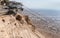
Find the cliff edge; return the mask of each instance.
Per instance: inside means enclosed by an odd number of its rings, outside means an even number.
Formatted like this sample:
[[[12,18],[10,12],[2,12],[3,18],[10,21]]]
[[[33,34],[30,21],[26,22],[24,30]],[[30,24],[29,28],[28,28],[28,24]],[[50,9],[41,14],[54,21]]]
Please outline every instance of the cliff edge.
[[[24,15],[18,14],[14,15],[16,16],[10,15],[1,15],[0,18],[0,38],[46,38],[36,30],[34,26],[31,22],[29,18],[27,18],[29,17]]]

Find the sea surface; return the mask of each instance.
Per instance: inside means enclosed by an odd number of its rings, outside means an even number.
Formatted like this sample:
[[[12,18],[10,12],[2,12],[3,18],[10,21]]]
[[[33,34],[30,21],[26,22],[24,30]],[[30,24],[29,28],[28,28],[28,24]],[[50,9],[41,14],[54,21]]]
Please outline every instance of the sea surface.
[[[58,10],[52,10],[46,9],[48,10],[44,9],[32,9],[32,10],[45,16],[60,16],[60,11]]]
[[[38,14],[42,15],[42,16],[54,18],[58,20],[60,20],[60,11],[59,10],[55,10],[45,9],[31,9]]]

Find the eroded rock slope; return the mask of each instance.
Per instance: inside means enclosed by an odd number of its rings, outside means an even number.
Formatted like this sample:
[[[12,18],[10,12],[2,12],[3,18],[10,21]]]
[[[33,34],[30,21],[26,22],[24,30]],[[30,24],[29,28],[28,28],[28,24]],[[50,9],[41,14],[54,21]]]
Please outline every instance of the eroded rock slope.
[[[34,25],[33,25],[28,17],[28,16],[23,15],[19,14],[14,15],[16,16],[10,15],[1,15],[0,18],[0,38],[46,38],[44,36],[35,29]]]

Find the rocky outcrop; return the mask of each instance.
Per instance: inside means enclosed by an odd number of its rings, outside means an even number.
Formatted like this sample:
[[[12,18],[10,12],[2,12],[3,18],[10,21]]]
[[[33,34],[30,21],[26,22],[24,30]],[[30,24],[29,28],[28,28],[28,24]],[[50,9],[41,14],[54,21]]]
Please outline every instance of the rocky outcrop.
[[[14,15],[16,16],[10,15],[1,15],[0,18],[0,38],[46,38],[36,30],[34,26],[31,22],[29,18],[27,18],[29,17],[24,15],[18,14]]]

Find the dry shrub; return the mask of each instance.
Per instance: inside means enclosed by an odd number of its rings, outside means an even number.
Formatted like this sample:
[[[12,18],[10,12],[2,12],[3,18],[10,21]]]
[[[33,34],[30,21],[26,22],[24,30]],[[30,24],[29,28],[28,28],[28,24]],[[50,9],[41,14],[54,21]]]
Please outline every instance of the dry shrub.
[[[36,30],[35,29],[35,27],[32,23],[28,16],[25,16],[25,20],[27,23],[27,24],[31,25],[32,31]]]
[[[6,20],[2,19],[3,22],[6,22],[4,21]]]
[[[25,16],[25,21],[28,22],[26,23],[31,25],[31,21],[28,16]]]
[[[22,20],[22,16],[18,15],[16,16],[16,20],[21,21]]]

